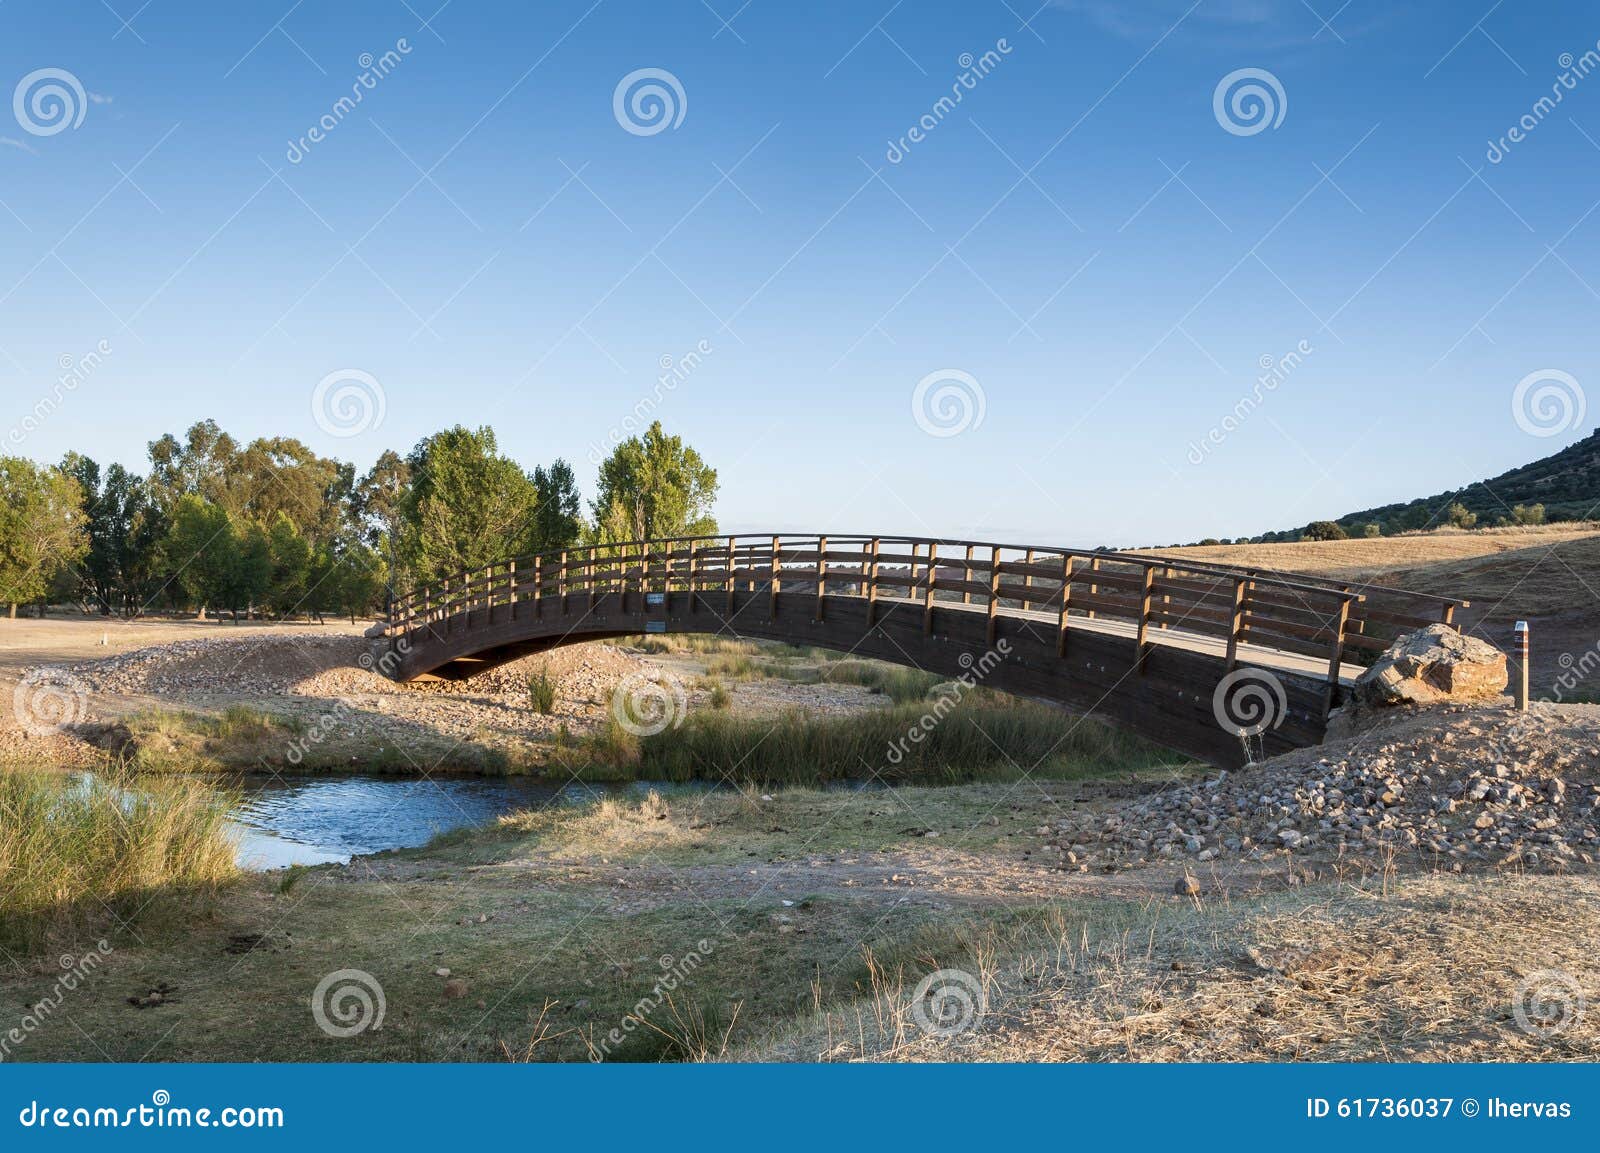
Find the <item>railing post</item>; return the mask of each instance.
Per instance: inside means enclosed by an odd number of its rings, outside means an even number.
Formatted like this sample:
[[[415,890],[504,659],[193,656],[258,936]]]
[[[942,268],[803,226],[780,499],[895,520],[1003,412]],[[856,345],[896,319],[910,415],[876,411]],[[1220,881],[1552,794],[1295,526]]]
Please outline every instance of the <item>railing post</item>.
[[[974,551],[974,545],[968,544],[965,549],[964,574],[964,583],[970,585],[972,581],[972,566]],[[972,602],[972,595],[969,587],[963,590],[962,603],[969,606]]]
[[[1164,630],[1169,628],[1169,621],[1171,601],[1171,596],[1169,592],[1163,592],[1161,598],[1163,617],[1159,627]],[[1162,571],[1163,581],[1170,581],[1173,577],[1173,570],[1169,567],[1165,567]]]
[[[878,559],[880,548],[880,539],[875,537],[870,541],[870,565],[868,569],[867,590],[867,624],[868,630],[873,626],[875,619],[875,607],[878,593],[877,582],[879,568]]]
[[[1090,569],[1092,573],[1100,571],[1101,565],[1101,558],[1097,555],[1090,558]],[[1091,582],[1089,588],[1089,596],[1093,598],[1098,596],[1098,584]],[[1094,619],[1096,615],[1095,609],[1091,607],[1087,612],[1088,619]]]
[[[1136,643],[1136,653],[1138,669],[1141,675],[1145,672],[1145,662],[1147,651],[1147,637],[1152,605],[1154,580],[1154,566],[1146,565],[1144,569]]]
[[[424,625],[428,629],[430,636],[434,635],[431,602],[431,586],[425,585],[422,590],[422,595],[424,618]]]
[[[1069,553],[1064,557],[1062,578],[1061,601],[1059,608],[1057,657],[1064,657],[1066,653],[1069,609],[1074,562],[1074,556]]]
[[[924,634],[930,637],[933,633],[933,608],[935,596],[937,565],[937,542],[930,542],[924,594]]]
[[[569,555],[567,551],[562,550],[559,557],[559,569],[557,581],[557,590],[561,599],[561,610],[564,616],[569,612],[569,590],[570,586],[569,571]]]
[[[592,613],[596,606],[597,594],[595,575],[595,568],[596,550],[593,546],[587,550],[585,562],[585,575],[589,598],[589,609]]]
[[[534,560],[533,583],[533,593],[535,617],[536,621],[542,618],[542,555],[535,555]]]
[[[999,602],[1000,570],[1000,546],[992,546],[989,579],[989,592],[987,608],[987,626],[986,633],[988,645],[992,647],[995,643]]]
[[[510,618],[514,622],[516,618],[517,595],[516,572],[516,561],[514,559],[508,562],[508,571]]]
[[[696,589],[698,571],[697,540],[691,539],[689,543],[688,572],[687,581],[688,603],[688,612],[694,613],[696,606]]]
[[[815,620],[821,622],[824,618],[824,604],[827,576],[827,536],[818,537],[817,582],[817,588],[815,610]]]
[[[727,538],[726,551],[726,559],[725,580],[727,601],[726,610],[730,617],[734,612],[736,585],[735,577],[736,549],[735,537],[731,535]]]
[[[772,539],[770,566],[769,620],[775,620],[778,605],[780,538],[775,535]]]
[[[1237,665],[1237,655],[1240,636],[1243,629],[1244,606],[1247,582],[1242,578],[1235,577],[1233,584],[1233,602],[1230,615],[1230,623],[1225,660],[1226,670],[1231,672]]]
[[[1350,602],[1348,598],[1341,597],[1333,622],[1333,636],[1331,644],[1327,677],[1328,683],[1328,690],[1325,700],[1325,713],[1337,703],[1339,694],[1344,630],[1350,614]]]
[[[1028,548],[1025,554],[1024,564],[1031,568],[1035,558],[1035,552],[1034,548]],[[1024,573],[1023,582],[1023,590],[1031,590],[1033,583],[1032,572]],[[1022,601],[1022,609],[1026,611],[1030,610],[1032,602],[1026,591]]]

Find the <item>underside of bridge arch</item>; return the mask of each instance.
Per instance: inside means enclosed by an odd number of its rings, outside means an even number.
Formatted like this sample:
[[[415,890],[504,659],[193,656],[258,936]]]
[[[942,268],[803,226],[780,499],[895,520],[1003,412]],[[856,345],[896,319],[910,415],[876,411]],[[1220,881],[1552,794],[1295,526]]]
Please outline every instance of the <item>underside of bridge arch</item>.
[[[518,658],[568,644],[650,633],[705,633],[815,646],[914,667],[953,679],[967,677],[992,689],[1050,703],[1131,731],[1160,744],[1226,768],[1244,764],[1248,754],[1239,733],[1218,722],[1212,694],[1231,670],[1223,654],[1153,643],[1084,627],[1069,627],[1063,643],[1053,623],[988,613],[941,600],[930,609],[909,600],[871,600],[861,596],[759,590],[733,593],[615,593],[542,597],[462,614],[386,639],[381,668],[401,682],[426,677],[462,679]],[[1257,757],[1321,742],[1330,693],[1324,680],[1275,669],[1271,680],[1283,690],[1274,725],[1252,739]]]

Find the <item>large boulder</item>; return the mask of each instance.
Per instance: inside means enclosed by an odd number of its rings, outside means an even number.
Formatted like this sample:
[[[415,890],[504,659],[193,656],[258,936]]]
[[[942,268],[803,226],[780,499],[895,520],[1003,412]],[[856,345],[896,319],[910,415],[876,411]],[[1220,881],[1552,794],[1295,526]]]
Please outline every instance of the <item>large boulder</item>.
[[[1448,700],[1471,700],[1500,696],[1507,684],[1507,662],[1504,653],[1484,641],[1463,635],[1445,624],[1435,624],[1398,638],[1356,682],[1355,695],[1360,702],[1374,705],[1425,704]]]

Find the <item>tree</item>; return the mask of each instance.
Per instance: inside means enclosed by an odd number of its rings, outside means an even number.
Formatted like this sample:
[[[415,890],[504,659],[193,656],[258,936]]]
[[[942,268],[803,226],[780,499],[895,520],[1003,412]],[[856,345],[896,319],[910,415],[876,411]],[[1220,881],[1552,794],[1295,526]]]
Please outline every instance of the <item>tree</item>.
[[[397,539],[401,504],[411,484],[410,469],[405,459],[392,450],[385,450],[366,474],[354,485],[351,500],[354,521],[367,543],[378,548],[385,548],[389,542]]]
[[[284,616],[299,609],[307,597],[313,549],[285,512],[279,511],[266,530],[269,558],[269,574],[265,596],[266,605],[278,616]]]
[[[499,454],[494,431],[486,426],[474,431],[458,426],[422,440],[407,458],[412,484],[397,503],[401,527],[400,552],[418,581],[437,580],[467,569],[477,569],[531,551],[538,496],[533,482],[514,461]]]
[[[87,550],[80,567],[80,586],[76,595],[99,605],[103,614],[119,611],[125,616],[140,610],[158,590],[159,546],[167,528],[160,510],[153,505],[147,483],[116,463],[105,469],[103,484],[99,467],[94,461],[70,452],[60,466],[79,483],[87,533]]]
[[[534,546],[537,551],[551,551],[567,548],[578,540],[582,533],[581,503],[572,466],[558,457],[548,469],[536,467],[533,474],[533,483],[538,497],[535,515]]]
[[[1457,528],[1468,529],[1474,527],[1477,522],[1477,515],[1459,502],[1452,502],[1445,510],[1443,516],[1445,522]]]
[[[680,437],[666,435],[658,420],[643,435],[621,442],[600,466],[596,498],[593,505],[596,537],[602,542],[672,536],[715,534],[718,529],[712,511],[718,488],[717,475],[693,448],[686,446]]]
[[[205,619],[208,606],[232,606],[238,584],[239,542],[228,514],[225,510],[192,492],[178,497],[172,509],[170,527],[162,547],[168,565],[178,586],[198,608],[200,619]]]
[[[1324,520],[1311,522],[1301,533],[1302,539],[1312,541],[1329,541],[1346,539],[1347,533],[1337,522]]]
[[[184,494],[197,495],[225,509],[235,508],[229,493],[230,472],[239,452],[237,443],[211,419],[193,424],[187,431],[183,443],[169,433],[147,446],[152,468],[150,483],[160,504],[169,508]]]
[[[1545,523],[1546,515],[1545,506],[1541,503],[1536,503],[1532,505],[1526,506],[1519,504],[1513,507],[1511,511],[1511,518],[1514,523],[1520,525],[1539,525]]]
[[[1382,536],[1382,530],[1380,524],[1373,522],[1368,522],[1362,526],[1362,536],[1369,538],[1375,538]]]
[[[76,565],[88,548],[81,488],[77,480],[61,469],[40,466],[22,457],[0,457],[0,603],[8,603],[10,615],[15,618],[18,606],[44,598],[62,571]]]

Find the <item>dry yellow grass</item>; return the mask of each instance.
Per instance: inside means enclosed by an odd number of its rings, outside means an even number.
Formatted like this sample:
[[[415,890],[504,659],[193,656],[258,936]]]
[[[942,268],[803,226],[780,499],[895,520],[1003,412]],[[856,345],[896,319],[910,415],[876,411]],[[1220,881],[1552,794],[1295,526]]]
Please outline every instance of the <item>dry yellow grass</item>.
[[[1387,585],[1472,600],[1478,609],[1505,615],[1538,615],[1600,605],[1600,550],[1600,524],[1588,523],[1504,528],[1469,531],[1448,529],[1389,537],[1196,547],[1151,551],[1192,561],[1251,566]]]
[[[1592,876],[1465,877],[1439,874],[1362,886],[1329,881],[1236,905],[1154,903],[1135,911],[1067,910],[1010,938],[991,929],[982,945],[949,962],[970,974],[969,992],[982,989],[984,1011],[970,1027],[949,1037],[930,1036],[917,1026],[909,979],[875,968],[873,996],[823,1010],[797,1028],[734,1054],[748,1060],[1124,1061],[1299,1060],[1489,1061],[1594,1060],[1600,1053],[1600,968],[1588,943],[1600,929],[1600,881]]]

